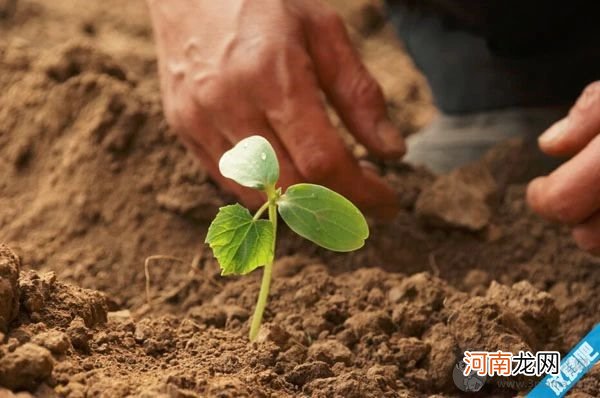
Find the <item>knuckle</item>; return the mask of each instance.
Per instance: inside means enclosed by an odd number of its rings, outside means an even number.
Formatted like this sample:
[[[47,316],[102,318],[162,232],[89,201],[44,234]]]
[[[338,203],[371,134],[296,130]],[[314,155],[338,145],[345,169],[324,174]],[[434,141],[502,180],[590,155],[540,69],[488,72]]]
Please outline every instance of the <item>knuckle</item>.
[[[229,63],[226,69],[226,73],[236,81],[252,79],[258,78],[264,80],[275,69],[277,64],[288,57],[293,57],[301,46],[297,37],[286,30],[277,35],[273,34],[265,34],[259,37],[244,41],[238,45],[232,52],[229,58]]]
[[[239,86],[244,86],[257,93],[272,94],[296,84],[301,80],[302,73],[299,71],[309,70],[312,66],[310,59],[306,51],[295,42],[283,39],[272,43],[270,48],[263,50],[252,59],[245,62],[238,63],[231,72],[228,79]]]
[[[382,93],[380,86],[370,74],[362,66],[353,72],[345,85],[346,89],[349,90],[351,97],[358,100],[369,101],[381,97]]]
[[[324,7],[318,14],[315,18],[318,25],[326,29],[330,29],[334,31],[344,30],[345,26],[344,22],[340,15],[334,10],[328,7],[326,8]]]
[[[261,44],[252,49],[253,56],[238,60],[233,63],[230,68],[230,72],[234,80],[241,81],[253,79],[263,76],[268,69],[272,61],[274,51],[270,45],[265,45]]]
[[[193,100],[195,107],[206,108],[213,108],[222,102],[226,95],[226,87],[221,78],[207,78],[205,79],[199,79],[194,81],[194,89]]]

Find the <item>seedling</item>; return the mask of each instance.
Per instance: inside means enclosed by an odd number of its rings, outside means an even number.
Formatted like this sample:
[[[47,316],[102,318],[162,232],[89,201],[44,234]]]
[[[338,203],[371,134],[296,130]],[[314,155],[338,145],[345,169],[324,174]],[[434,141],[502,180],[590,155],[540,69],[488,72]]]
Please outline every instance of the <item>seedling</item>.
[[[367,222],[358,208],[343,196],[323,186],[303,183],[290,186],[284,193],[276,185],[279,178],[279,164],[275,153],[269,142],[261,136],[251,136],[241,141],[220,158],[219,168],[222,175],[235,181],[240,185],[262,191],[266,194],[267,200],[252,217],[248,209],[239,204],[229,205],[221,208],[208,230],[205,242],[209,244],[222,270],[222,275],[245,275],[259,267],[264,266],[262,281],[258,298],[250,329],[249,337],[252,342],[256,339],[262,320],[269,292],[276,242],[278,213],[286,224],[297,234],[329,250],[340,252],[348,252],[361,248],[369,234]],[[266,210],[269,219],[260,218]]]

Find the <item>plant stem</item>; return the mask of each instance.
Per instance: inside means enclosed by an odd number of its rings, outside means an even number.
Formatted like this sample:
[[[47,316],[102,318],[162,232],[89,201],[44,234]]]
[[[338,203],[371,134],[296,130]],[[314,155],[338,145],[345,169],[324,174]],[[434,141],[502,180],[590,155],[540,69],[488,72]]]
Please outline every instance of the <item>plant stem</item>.
[[[258,220],[266,209],[268,208],[270,201],[267,201],[258,209],[253,218],[254,221]]]
[[[273,260],[272,260],[264,266],[262,281],[260,290],[254,314],[252,320],[249,336],[250,341],[254,341],[257,337],[261,324],[269,293],[273,264]],[[277,207],[274,197],[269,197],[268,206],[269,219],[273,226],[273,253],[275,253],[275,247],[277,228]]]

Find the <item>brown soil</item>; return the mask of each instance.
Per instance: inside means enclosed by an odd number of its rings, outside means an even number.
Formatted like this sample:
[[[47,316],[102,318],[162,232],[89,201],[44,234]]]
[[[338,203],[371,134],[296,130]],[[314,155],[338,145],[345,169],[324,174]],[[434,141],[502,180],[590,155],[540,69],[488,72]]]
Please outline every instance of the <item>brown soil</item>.
[[[464,349],[566,351],[599,320],[600,261],[577,250],[565,228],[545,223],[526,209],[523,183],[534,173],[528,149],[514,141],[496,149],[478,164],[436,179],[424,170],[415,170],[399,163],[381,164],[387,178],[396,189],[403,211],[387,225],[373,225],[370,241],[362,251],[347,255],[326,253],[283,230],[265,324],[258,343],[247,343],[247,323],[258,292],[260,271],[243,278],[221,278],[217,265],[201,242],[216,208],[232,200],[216,188],[169,131],[162,117],[151,31],[142,0],[89,2],[22,0],[13,18],[0,21],[0,240],[7,246],[0,246],[0,387],[0,397],[23,389],[39,396],[164,396],[173,397],[218,396],[415,397],[460,395],[452,380],[452,369]],[[424,83],[379,15],[376,0],[334,1],[346,18],[365,59],[384,87],[394,119],[408,135],[428,121],[434,112]],[[533,381],[519,379],[511,390],[492,379],[479,396],[511,396],[528,389]],[[600,368],[580,382],[573,397],[600,396]],[[145,300],[144,260],[151,255],[171,256],[180,260],[158,259],[149,262],[151,303]],[[365,151],[354,145],[358,157]]]

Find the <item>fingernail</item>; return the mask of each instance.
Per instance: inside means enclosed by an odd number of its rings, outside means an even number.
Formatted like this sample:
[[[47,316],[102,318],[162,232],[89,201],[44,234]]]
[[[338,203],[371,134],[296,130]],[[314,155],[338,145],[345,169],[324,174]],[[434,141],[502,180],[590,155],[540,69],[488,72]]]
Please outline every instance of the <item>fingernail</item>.
[[[377,175],[381,175],[381,169],[374,164],[374,163],[364,160],[359,160],[359,164],[363,169],[367,169],[377,174]]]
[[[539,137],[539,143],[542,145],[549,145],[554,143],[563,136],[566,131],[567,131],[568,117],[565,117],[555,123],[548,129]]]
[[[384,150],[389,153],[396,155],[403,155],[406,151],[406,147],[403,139],[400,133],[396,127],[388,120],[382,120],[378,125],[377,130],[377,134],[380,139],[385,146]]]

